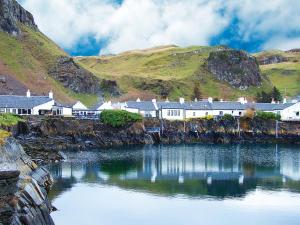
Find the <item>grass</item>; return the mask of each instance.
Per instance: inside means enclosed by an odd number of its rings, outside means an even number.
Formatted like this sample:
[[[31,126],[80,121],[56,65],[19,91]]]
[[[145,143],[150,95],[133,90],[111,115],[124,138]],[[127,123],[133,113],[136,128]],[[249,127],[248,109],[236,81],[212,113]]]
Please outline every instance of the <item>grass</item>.
[[[8,70],[10,75],[15,79],[19,81],[27,87],[33,92],[37,94],[47,94],[51,89],[54,93],[56,99],[62,102],[69,103],[78,100],[89,106],[94,105],[97,101],[97,97],[93,95],[83,94],[77,94],[65,88],[58,82],[48,75],[48,70],[56,61],[57,57],[68,55],[62,50],[56,44],[40,32],[32,30],[32,29],[20,24],[23,34],[19,37],[13,37],[5,32],[0,32],[0,60]]]
[[[216,47],[193,46],[186,48],[182,48],[173,46],[156,50],[134,51],[121,54],[114,56],[86,57],[80,57],[76,59],[81,65],[101,78],[112,79],[116,79],[123,93],[129,93],[133,92],[142,94],[147,91],[154,94],[160,98],[162,92],[168,91],[168,98],[172,100],[178,100],[179,97],[184,97],[187,99],[191,99],[194,83],[199,81],[203,99],[211,96],[231,100],[241,96],[255,96],[258,89],[271,89],[272,86],[267,78],[264,78],[262,87],[252,87],[245,91],[233,88],[227,83],[218,81],[207,70],[205,64],[210,52],[216,49]]]
[[[12,114],[6,113],[2,113],[4,114],[0,114],[0,126],[12,126],[17,124],[19,122],[24,120],[19,116]]]

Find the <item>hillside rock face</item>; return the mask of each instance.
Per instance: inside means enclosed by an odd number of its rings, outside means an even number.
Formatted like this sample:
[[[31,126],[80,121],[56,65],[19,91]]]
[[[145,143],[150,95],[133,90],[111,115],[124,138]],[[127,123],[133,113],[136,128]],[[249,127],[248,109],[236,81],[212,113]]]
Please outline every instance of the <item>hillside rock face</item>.
[[[99,82],[100,82],[93,74],[76,64],[73,59],[67,56],[62,56],[57,59],[57,61],[56,65],[49,69],[49,73],[53,78],[62,83],[62,85],[66,88],[68,88],[77,93],[81,92],[82,93],[91,93],[95,94],[100,92]]]
[[[287,58],[279,55],[270,55],[272,56],[267,56],[259,58],[258,60],[260,65],[276,64],[278,63],[287,62],[288,60]]]
[[[0,31],[2,31],[6,32],[10,34],[17,35],[21,33],[21,31],[18,26],[18,23],[22,23],[27,26],[31,27],[33,29],[37,29],[37,26],[34,21],[32,14],[25,10],[17,1],[13,0],[0,0]]]
[[[262,80],[258,64],[255,57],[252,56],[243,51],[235,50],[222,50],[211,52],[208,59],[207,66],[208,69],[218,80],[227,82],[234,87],[239,89],[244,90],[252,86],[257,86],[261,85]]]

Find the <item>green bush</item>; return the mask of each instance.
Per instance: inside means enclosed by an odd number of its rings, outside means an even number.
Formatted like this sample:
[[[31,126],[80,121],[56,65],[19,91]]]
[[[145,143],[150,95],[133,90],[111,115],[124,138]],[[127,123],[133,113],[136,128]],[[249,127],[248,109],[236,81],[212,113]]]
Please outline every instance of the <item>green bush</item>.
[[[271,112],[267,112],[257,111],[255,117],[257,118],[265,120],[280,120],[281,118],[282,117],[278,114],[276,114]]]
[[[109,125],[113,127],[119,127],[124,126],[130,123],[136,122],[140,122],[144,119],[143,118],[140,114],[136,113],[132,113],[127,111],[121,110],[105,110],[101,113],[100,117],[101,121],[105,124]]]
[[[2,113],[4,114],[0,114],[0,127],[1,125],[4,126],[11,126],[15,125],[20,121],[24,121],[20,116],[12,114],[6,113]]]
[[[222,116],[224,117],[221,118],[221,120],[226,121],[234,121],[234,117],[230,114],[226,114]]]

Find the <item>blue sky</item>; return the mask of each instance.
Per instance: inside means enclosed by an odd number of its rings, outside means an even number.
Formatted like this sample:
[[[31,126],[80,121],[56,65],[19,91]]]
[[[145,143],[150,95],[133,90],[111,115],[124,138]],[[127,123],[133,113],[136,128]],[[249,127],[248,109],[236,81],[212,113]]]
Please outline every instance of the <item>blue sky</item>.
[[[22,5],[33,14],[40,29],[60,46],[72,55],[87,55],[114,54],[129,50],[148,48],[160,45],[175,44],[179,46],[202,45],[224,45],[253,52],[269,49],[280,49],[285,50],[293,48],[300,48],[300,1],[296,0],[176,0],[18,0]]]

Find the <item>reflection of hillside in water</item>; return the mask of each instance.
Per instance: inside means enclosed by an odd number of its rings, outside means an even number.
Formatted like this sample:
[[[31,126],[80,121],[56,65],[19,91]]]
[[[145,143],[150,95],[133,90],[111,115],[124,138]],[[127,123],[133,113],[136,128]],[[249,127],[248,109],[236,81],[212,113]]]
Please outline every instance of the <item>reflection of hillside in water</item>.
[[[286,188],[295,191],[300,191],[300,151],[295,148],[290,146],[260,145],[187,145],[171,146],[147,146],[142,149],[136,150],[125,150],[113,152],[114,157],[106,157],[110,154],[101,156],[107,153],[99,153],[99,161],[91,163],[83,162],[64,162],[60,164],[51,166],[51,170],[56,182],[53,193],[63,192],[76,183],[92,183],[111,184],[130,189],[142,190],[159,194],[165,194],[169,195],[178,194],[185,194],[191,196],[237,197],[242,196],[249,190],[254,189],[259,186],[263,188],[270,189]],[[124,151],[131,153],[124,157]]]

